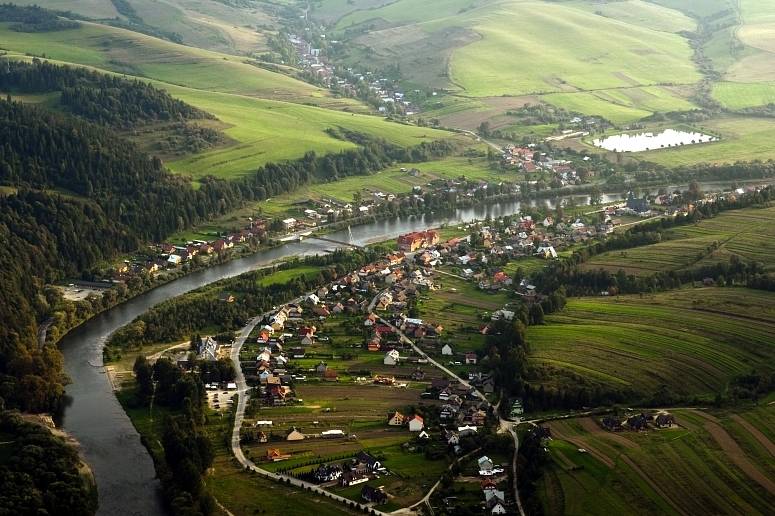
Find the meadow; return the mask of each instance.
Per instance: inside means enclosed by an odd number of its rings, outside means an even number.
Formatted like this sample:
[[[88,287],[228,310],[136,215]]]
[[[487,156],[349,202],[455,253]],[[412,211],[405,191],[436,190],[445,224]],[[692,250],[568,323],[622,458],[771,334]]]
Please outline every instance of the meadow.
[[[610,433],[602,429],[595,418],[582,418],[550,423],[553,439],[546,444],[551,459],[539,484],[539,494],[546,514],[612,514],[641,513],[678,514],[685,515],[703,513],[726,514],[767,514],[775,499],[772,459],[773,443],[749,422],[767,412],[766,422],[773,425],[772,410],[762,407],[736,411],[671,410],[679,427],[643,432]]]
[[[614,272],[621,269],[630,274],[644,275],[667,270],[678,270],[721,262],[728,262],[733,255],[745,262],[754,261],[761,263],[766,270],[775,270],[775,244],[772,243],[775,236],[775,208],[749,208],[724,212],[711,219],[703,220],[694,225],[674,228],[665,233],[665,240],[656,244],[620,251],[614,251],[595,256],[582,266],[587,270],[605,269]]]
[[[775,297],[772,293],[734,288],[704,288],[681,290],[653,295],[586,298],[571,298],[563,311],[547,316],[545,325],[531,326],[528,331],[531,364],[552,374],[542,376],[542,382],[556,386],[562,383],[564,375],[581,375],[592,384],[648,396],[663,384],[678,395],[709,397],[724,391],[732,378],[756,368],[772,369],[775,351],[772,335],[775,330],[775,313],[772,309]]]

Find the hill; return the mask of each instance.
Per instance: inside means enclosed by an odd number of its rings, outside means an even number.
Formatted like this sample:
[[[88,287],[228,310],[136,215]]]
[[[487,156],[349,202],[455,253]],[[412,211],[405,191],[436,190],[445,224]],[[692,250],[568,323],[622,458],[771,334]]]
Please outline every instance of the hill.
[[[628,431],[616,433],[605,431],[600,424],[601,417],[554,421],[549,424],[553,439],[547,443],[549,462],[538,485],[538,493],[545,514],[598,514],[653,513],[682,515],[710,512],[717,514],[766,514],[775,499],[772,462],[772,411],[766,406],[732,410],[670,410],[677,424],[670,428],[640,432]]]
[[[729,261],[734,256],[745,262],[754,261],[761,263],[765,270],[775,270],[772,251],[773,223],[775,216],[775,208],[750,208],[722,213],[711,219],[703,220],[694,225],[676,228],[666,231],[665,241],[624,251],[611,251],[594,257],[582,267],[586,270],[605,269],[612,272],[623,270],[629,274],[647,275],[662,271],[680,270]]]
[[[328,130],[342,128],[405,146],[451,137],[450,133],[388,122],[379,117],[362,114],[367,108],[355,100],[334,98],[329,92],[283,74],[266,70],[241,58],[180,45],[123,29],[80,21],[81,26],[75,29],[41,33],[19,33],[11,30],[8,24],[0,24],[0,39],[4,47],[17,53],[7,56],[18,59],[30,59],[22,54],[43,55],[58,62],[76,64],[150,80],[156,87],[167,90],[172,96],[211,114],[226,125],[224,132],[231,140],[231,144],[172,161],[168,166],[175,171],[197,178],[209,175],[232,178],[248,174],[267,162],[299,158],[308,150],[320,153],[337,152],[356,147],[353,143],[332,137]]]
[[[648,399],[664,385],[670,393],[683,397],[711,397],[725,390],[734,377],[759,369],[771,372],[775,351],[771,337],[775,327],[774,297],[772,293],[728,288],[706,288],[683,290],[653,295],[569,299],[566,309],[547,317],[546,324],[529,328],[530,358],[537,368],[541,384],[548,390],[561,390],[581,382],[591,389],[598,388],[625,393],[624,399]]]

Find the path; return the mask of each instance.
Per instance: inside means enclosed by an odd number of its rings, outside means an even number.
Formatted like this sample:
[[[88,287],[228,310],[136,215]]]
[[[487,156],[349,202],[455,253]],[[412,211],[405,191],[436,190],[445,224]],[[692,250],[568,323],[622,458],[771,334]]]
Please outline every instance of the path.
[[[739,424],[753,436],[769,453],[775,457],[775,446],[762,432],[740,416],[735,414],[730,417]]]
[[[386,515],[386,513],[327,491],[317,485],[284,475],[274,473],[259,467],[244,455],[240,441],[240,429],[243,421],[249,390],[241,366],[239,355],[242,347],[252,331],[267,314],[263,314],[250,320],[242,330],[232,346],[231,358],[235,366],[238,399],[234,419],[231,442],[232,453],[242,466],[268,479],[288,484],[334,500],[346,505],[354,503],[358,510],[370,510],[372,514]],[[304,298],[301,297],[289,303],[299,302]]]

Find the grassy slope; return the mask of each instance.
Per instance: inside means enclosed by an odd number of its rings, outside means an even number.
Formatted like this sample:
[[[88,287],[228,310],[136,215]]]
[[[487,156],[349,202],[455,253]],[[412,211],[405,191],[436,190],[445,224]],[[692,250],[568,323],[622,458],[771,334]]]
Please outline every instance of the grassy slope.
[[[710,433],[707,425],[715,425],[731,436],[758,470],[772,478],[771,456],[748,445],[751,436],[737,426],[734,417],[748,419],[762,409],[749,409],[736,414],[721,413],[716,423],[707,419],[715,417],[704,412],[684,410],[673,411],[681,428],[638,433],[626,432],[615,435],[602,431],[594,420],[584,419],[551,423],[554,439],[547,444],[551,460],[539,485],[539,492],[547,514],[627,514],[631,513],[688,514],[708,513],[721,514],[766,514],[774,498],[737,467]],[[583,446],[589,453],[579,453],[578,448]]]
[[[775,327],[775,314],[771,309],[775,296],[770,293],[737,289],[709,289],[679,291],[643,297],[623,296],[616,298],[582,298],[570,300],[566,310],[548,317],[546,325],[530,327],[528,332],[532,361],[583,376],[595,383],[614,388],[628,388],[648,395],[662,384],[683,395],[712,395],[723,390],[731,377],[745,373],[757,366],[772,367],[775,351],[771,337]],[[757,320],[745,318],[755,313]],[[745,311],[740,310],[741,305],[747,306]]]
[[[245,54],[266,50],[265,33],[267,28],[275,26],[276,22],[266,5],[258,4],[251,8],[243,8],[221,1],[176,0],[132,0],[129,4],[145,25],[171,33],[177,33],[187,45],[230,53]],[[120,15],[110,0],[47,0],[43,2],[35,0],[19,0],[14,3],[22,5],[42,5],[47,8],[73,12],[94,19],[110,19],[117,18],[125,20],[124,16]]]
[[[585,90],[665,83],[692,83],[699,78],[689,58],[691,53],[687,43],[679,36],[643,28],[562,5],[534,2],[511,2],[475,21],[474,28],[482,35],[482,39],[457,51],[453,57],[451,68],[453,78],[468,94],[476,96],[546,92],[578,89]],[[518,32],[512,29],[517,25],[522,28]]]
[[[731,255],[737,255],[744,261],[758,261],[768,270],[775,268],[775,246],[772,242],[775,235],[775,208],[736,210],[723,213],[712,219],[703,221],[696,225],[676,228],[668,233],[670,239],[657,244],[632,249],[622,252],[610,252],[594,257],[584,266],[588,269],[604,268],[611,271],[622,269],[629,273],[640,274],[652,274],[658,271],[675,270],[722,261],[728,261]],[[720,245],[718,250],[708,255],[707,247],[717,241]]]
[[[226,177],[236,177],[250,172],[267,162],[301,157],[305,152],[312,151],[320,153],[336,152],[355,147],[352,143],[334,138],[324,131],[329,128],[341,127],[378,137],[399,145],[410,146],[426,141],[452,137],[450,133],[432,129],[403,125],[373,116],[341,112],[291,103],[172,87],[166,87],[168,91],[175,96],[214,115],[232,127],[225,131],[227,135],[236,140],[239,144],[203,152],[168,164],[175,171],[190,175],[195,178],[210,174]]]
[[[90,66],[110,71],[153,79],[176,85],[199,89],[327,106],[344,107],[348,105],[354,110],[362,110],[357,102],[331,98],[327,91],[278,73],[273,72],[248,64],[241,58],[177,44],[126,30],[90,23],[84,23],[77,29],[43,33],[21,33],[8,30],[7,24],[0,24],[0,46],[4,49],[38,55],[45,54],[48,58]]]
[[[341,127],[382,138],[399,145],[411,146],[425,140],[449,137],[449,133],[387,122],[380,118],[340,110],[364,111],[365,107],[356,101],[331,97],[327,91],[278,73],[271,72],[245,63],[240,58],[175,44],[124,30],[93,24],[85,24],[79,29],[40,34],[13,32],[4,27],[0,32],[0,46],[14,51],[42,55],[57,60],[154,80],[155,84],[187,102],[211,113],[230,126],[225,133],[238,143],[168,163],[171,169],[197,178],[210,174],[226,177],[235,177],[251,172],[266,162],[296,158],[311,150],[321,153],[334,152],[354,147],[352,143],[335,139],[326,133],[326,129]]]

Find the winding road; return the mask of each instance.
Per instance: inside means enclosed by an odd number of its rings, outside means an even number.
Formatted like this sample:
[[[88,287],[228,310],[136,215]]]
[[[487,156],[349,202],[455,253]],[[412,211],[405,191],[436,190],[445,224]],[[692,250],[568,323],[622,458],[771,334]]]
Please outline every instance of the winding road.
[[[231,358],[235,365],[238,400],[234,418],[234,423],[232,431],[231,447],[233,455],[244,468],[251,470],[268,479],[285,483],[310,491],[337,501],[346,505],[353,504],[352,500],[332,493],[312,483],[302,481],[292,477],[275,473],[259,467],[252,461],[246,457],[241,447],[240,438],[240,429],[243,422],[249,391],[241,366],[240,357],[240,351],[250,334],[265,316],[265,313],[250,320],[242,330],[232,346]],[[367,509],[373,514],[385,515],[387,514],[367,505],[355,502],[358,509],[363,510]],[[300,298],[290,303],[299,302]]]

